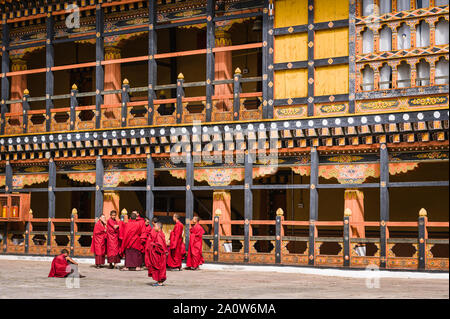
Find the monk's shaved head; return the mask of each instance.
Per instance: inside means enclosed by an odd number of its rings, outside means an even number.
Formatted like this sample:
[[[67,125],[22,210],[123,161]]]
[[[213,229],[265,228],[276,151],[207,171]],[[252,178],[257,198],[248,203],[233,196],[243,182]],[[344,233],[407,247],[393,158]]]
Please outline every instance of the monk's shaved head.
[[[61,254],[64,254],[68,255],[69,253],[67,249],[62,249],[61,252]]]
[[[180,216],[178,215],[180,214],[175,213],[173,216],[173,220],[176,222],[177,221],[179,221]]]
[[[157,222],[156,224],[155,222],[155,230],[158,231],[162,230],[163,225],[162,224],[161,222]]]
[[[157,217],[153,217],[151,222],[154,224],[158,223],[158,218]]]
[[[133,220],[135,220],[137,218],[138,214],[136,211],[133,211],[131,214],[130,218]]]

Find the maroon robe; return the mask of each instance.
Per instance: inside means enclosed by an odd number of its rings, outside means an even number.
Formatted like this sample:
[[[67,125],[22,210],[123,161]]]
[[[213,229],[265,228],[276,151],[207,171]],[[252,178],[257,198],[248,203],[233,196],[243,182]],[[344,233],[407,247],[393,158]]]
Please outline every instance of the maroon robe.
[[[150,258],[149,254],[150,248],[151,243],[155,240],[158,233],[152,228],[151,228],[146,239],[145,244],[145,257],[144,262],[145,260],[145,266],[148,268],[150,264]]]
[[[120,257],[120,248],[119,237],[120,229],[120,221],[110,218],[107,223],[107,250],[108,262],[111,263],[120,263],[121,258]],[[118,228],[113,227],[118,224],[119,226]]]
[[[182,264],[182,260],[185,255],[185,244],[183,243],[183,239],[182,235],[184,226],[181,222],[177,221],[173,230],[170,235],[170,240],[169,253],[167,261],[167,265],[172,268],[180,268]]]
[[[67,263],[66,257],[64,254],[60,254],[54,258],[51,265],[51,269],[49,274],[48,277],[58,277],[60,278],[65,277],[69,274],[71,269],[68,262]]]
[[[166,279],[166,260],[167,248],[164,235],[162,231],[158,231],[160,232],[155,232],[155,236],[148,246],[149,250],[148,253],[149,259],[148,274],[149,278],[151,276],[155,281],[160,282],[164,282]]]
[[[144,252],[145,252],[146,242],[150,233],[152,229],[152,226],[150,225],[146,225],[142,234],[141,235],[140,240],[141,238],[141,243],[144,248]]]
[[[123,238],[121,249],[121,254],[125,254],[125,267],[140,267],[142,264],[142,253],[144,250],[140,238],[145,229],[144,228],[145,225],[141,222],[136,220],[131,219],[124,225]]]
[[[92,240],[91,247],[91,252],[95,254],[95,264],[98,265],[104,264],[105,262],[106,247],[107,235],[105,227],[101,220],[98,220],[94,227]]]
[[[202,254],[202,244],[203,240],[202,237],[205,232],[202,226],[197,224],[190,228],[189,247],[186,265],[187,267],[196,268],[204,263],[204,260]]]

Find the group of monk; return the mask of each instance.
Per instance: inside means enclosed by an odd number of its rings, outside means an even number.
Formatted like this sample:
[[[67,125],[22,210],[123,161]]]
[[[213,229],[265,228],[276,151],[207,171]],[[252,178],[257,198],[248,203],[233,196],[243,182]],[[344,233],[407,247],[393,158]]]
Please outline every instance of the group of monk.
[[[186,270],[197,270],[204,262],[202,254],[202,245],[204,230],[199,223],[199,219],[196,215],[191,222],[188,252],[186,257],[186,249],[183,240],[184,225],[179,220],[179,214],[173,214],[174,227],[170,234],[169,244],[166,243],[165,235],[162,230],[163,225],[155,216],[151,221],[147,218],[142,218],[138,212],[133,211],[127,223],[120,220],[116,211],[111,211],[109,220],[103,214],[96,223],[94,227],[91,247],[91,251],[95,257],[95,267],[99,268],[105,264],[106,258],[110,269],[116,268],[123,258],[125,266],[119,269],[123,271],[132,270],[141,270],[145,267],[148,271],[148,276],[155,280],[154,286],[162,286],[166,279],[166,271],[182,270],[182,260],[186,258]],[[66,277],[76,271],[77,273],[76,262],[70,258],[67,250],[63,249],[60,254],[53,259],[49,277]]]

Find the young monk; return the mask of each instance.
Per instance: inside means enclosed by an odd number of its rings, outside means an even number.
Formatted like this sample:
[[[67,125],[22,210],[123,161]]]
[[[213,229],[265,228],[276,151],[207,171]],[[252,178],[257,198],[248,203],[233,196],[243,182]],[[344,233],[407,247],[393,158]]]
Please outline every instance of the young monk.
[[[110,213],[110,218],[107,222],[107,258],[109,265],[109,269],[114,269],[116,265],[121,262],[120,254],[119,235],[120,221],[118,220],[117,213],[114,209]]]
[[[123,239],[121,249],[121,254],[124,254],[125,258],[125,267],[120,270],[128,270],[132,268],[136,270],[140,270],[143,263],[143,254],[144,249],[141,243],[140,237],[144,231],[144,223],[137,221],[137,212],[133,211],[131,214],[130,219],[128,223],[124,224]]]
[[[180,272],[182,268],[182,260],[186,253],[185,249],[185,245],[183,241],[183,236],[182,236],[184,228],[183,224],[179,220],[179,215],[174,213],[173,218],[174,223],[175,221],[175,228],[171,231],[170,236],[170,241],[169,252],[168,256],[167,263],[169,270],[178,269]]]
[[[162,224],[159,222],[155,224],[154,230],[156,234],[155,238],[149,243],[148,248],[149,261],[148,270],[148,276],[153,278],[157,282],[152,286],[163,286],[163,283],[166,279],[166,259],[168,251],[167,248],[164,234],[162,231]]]
[[[144,263],[148,270],[149,264],[149,259],[150,257],[148,252],[149,252],[150,243],[153,242],[157,234],[155,230],[155,226],[159,220],[155,217],[153,217],[151,222],[152,226],[149,225],[149,226],[141,236],[141,240],[142,244],[144,247]]]
[[[67,276],[72,273],[78,273],[78,263],[69,257],[69,253],[66,249],[62,249],[61,254],[54,257],[51,265],[51,269],[48,277],[53,277],[62,278]],[[80,274],[79,274],[80,279],[86,277]]]
[[[92,240],[91,247],[91,252],[95,254],[95,262],[96,268],[100,268],[100,266],[105,264],[106,245],[107,239],[106,219],[104,215],[101,215],[94,227]]]
[[[202,255],[202,245],[203,239],[202,237],[205,232],[203,228],[199,223],[199,216],[194,216],[192,220],[191,229],[190,227],[189,247],[186,265],[186,269],[193,270],[197,270],[199,266],[204,263],[204,259]]]

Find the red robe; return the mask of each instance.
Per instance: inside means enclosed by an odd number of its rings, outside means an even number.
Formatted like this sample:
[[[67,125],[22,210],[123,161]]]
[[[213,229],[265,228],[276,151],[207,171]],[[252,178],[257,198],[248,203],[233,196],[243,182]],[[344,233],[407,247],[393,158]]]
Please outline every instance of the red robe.
[[[140,239],[140,237],[144,231],[144,227],[145,225],[141,222],[135,220],[129,219],[128,223],[124,224],[123,239],[121,247],[121,255],[127,250],[125,249],[133,248],[139,251],[143,252],[143,248]]]
[[[184,226],[181,222],[177,221],[174,228],[170,234],[170,240],[169,253],[167,261],[167,265],[172,268],[179,268],[182,264],[182,260],[185,255],[185,244],[183,243],[183,239],[182,235]]]
[[[120,254],[119,234],[120,232],[120,221],[110,218],[107,223],[107,256],[110,257],[116,256]],[[119,228],[115,228],[114,225],[119,225]]]
[[[148,244],[149,249],[148,253],[149,257],[148,276],[153,278],[156,282],[162,282],[166,280],[166,258],[167,248],[164,235],[162,231],[158,231],[160,232],[155,233],[155,237],[149,245]]]
[[[202,237],[205,232],[202,226],[198,224],[190,228],[189,247],[187,258],[186,266],[189,267],[196,268],[204,263],[204,260],[202,254],[202,244],[203,240]]]
[[[95,224],[93,232],[93,236],[91,246],[91,252],[98,256],[104,256],[106,253],[106,247],[107,235],[105,227],[101,220],[97,220],[99,221]]]
[[[145,243],[145,250],[144,248],[145,254],[145,259],[144,259],[146,268],[147,267],[148,269],[150,265],[150,258],[149,254],[151,243],[155,240],[158,233],[152,228],[151,228],[148,233]],[[142,237],[141,238],[142,240]]]
[[[60,254],[54,258],[51,265],[51,269],[49,274],[48,277],[58,277],[60,278],[65,277],[70,273],[70,269],[69,264],[66,259],[66,257],[64,254]]]
[[[146,242],[149,236],[151,231],[152,230],[152,226],[150,225],[146,225],[143,232],[140,237],[143,248],[144,246],[144,250],[145,252]]]

